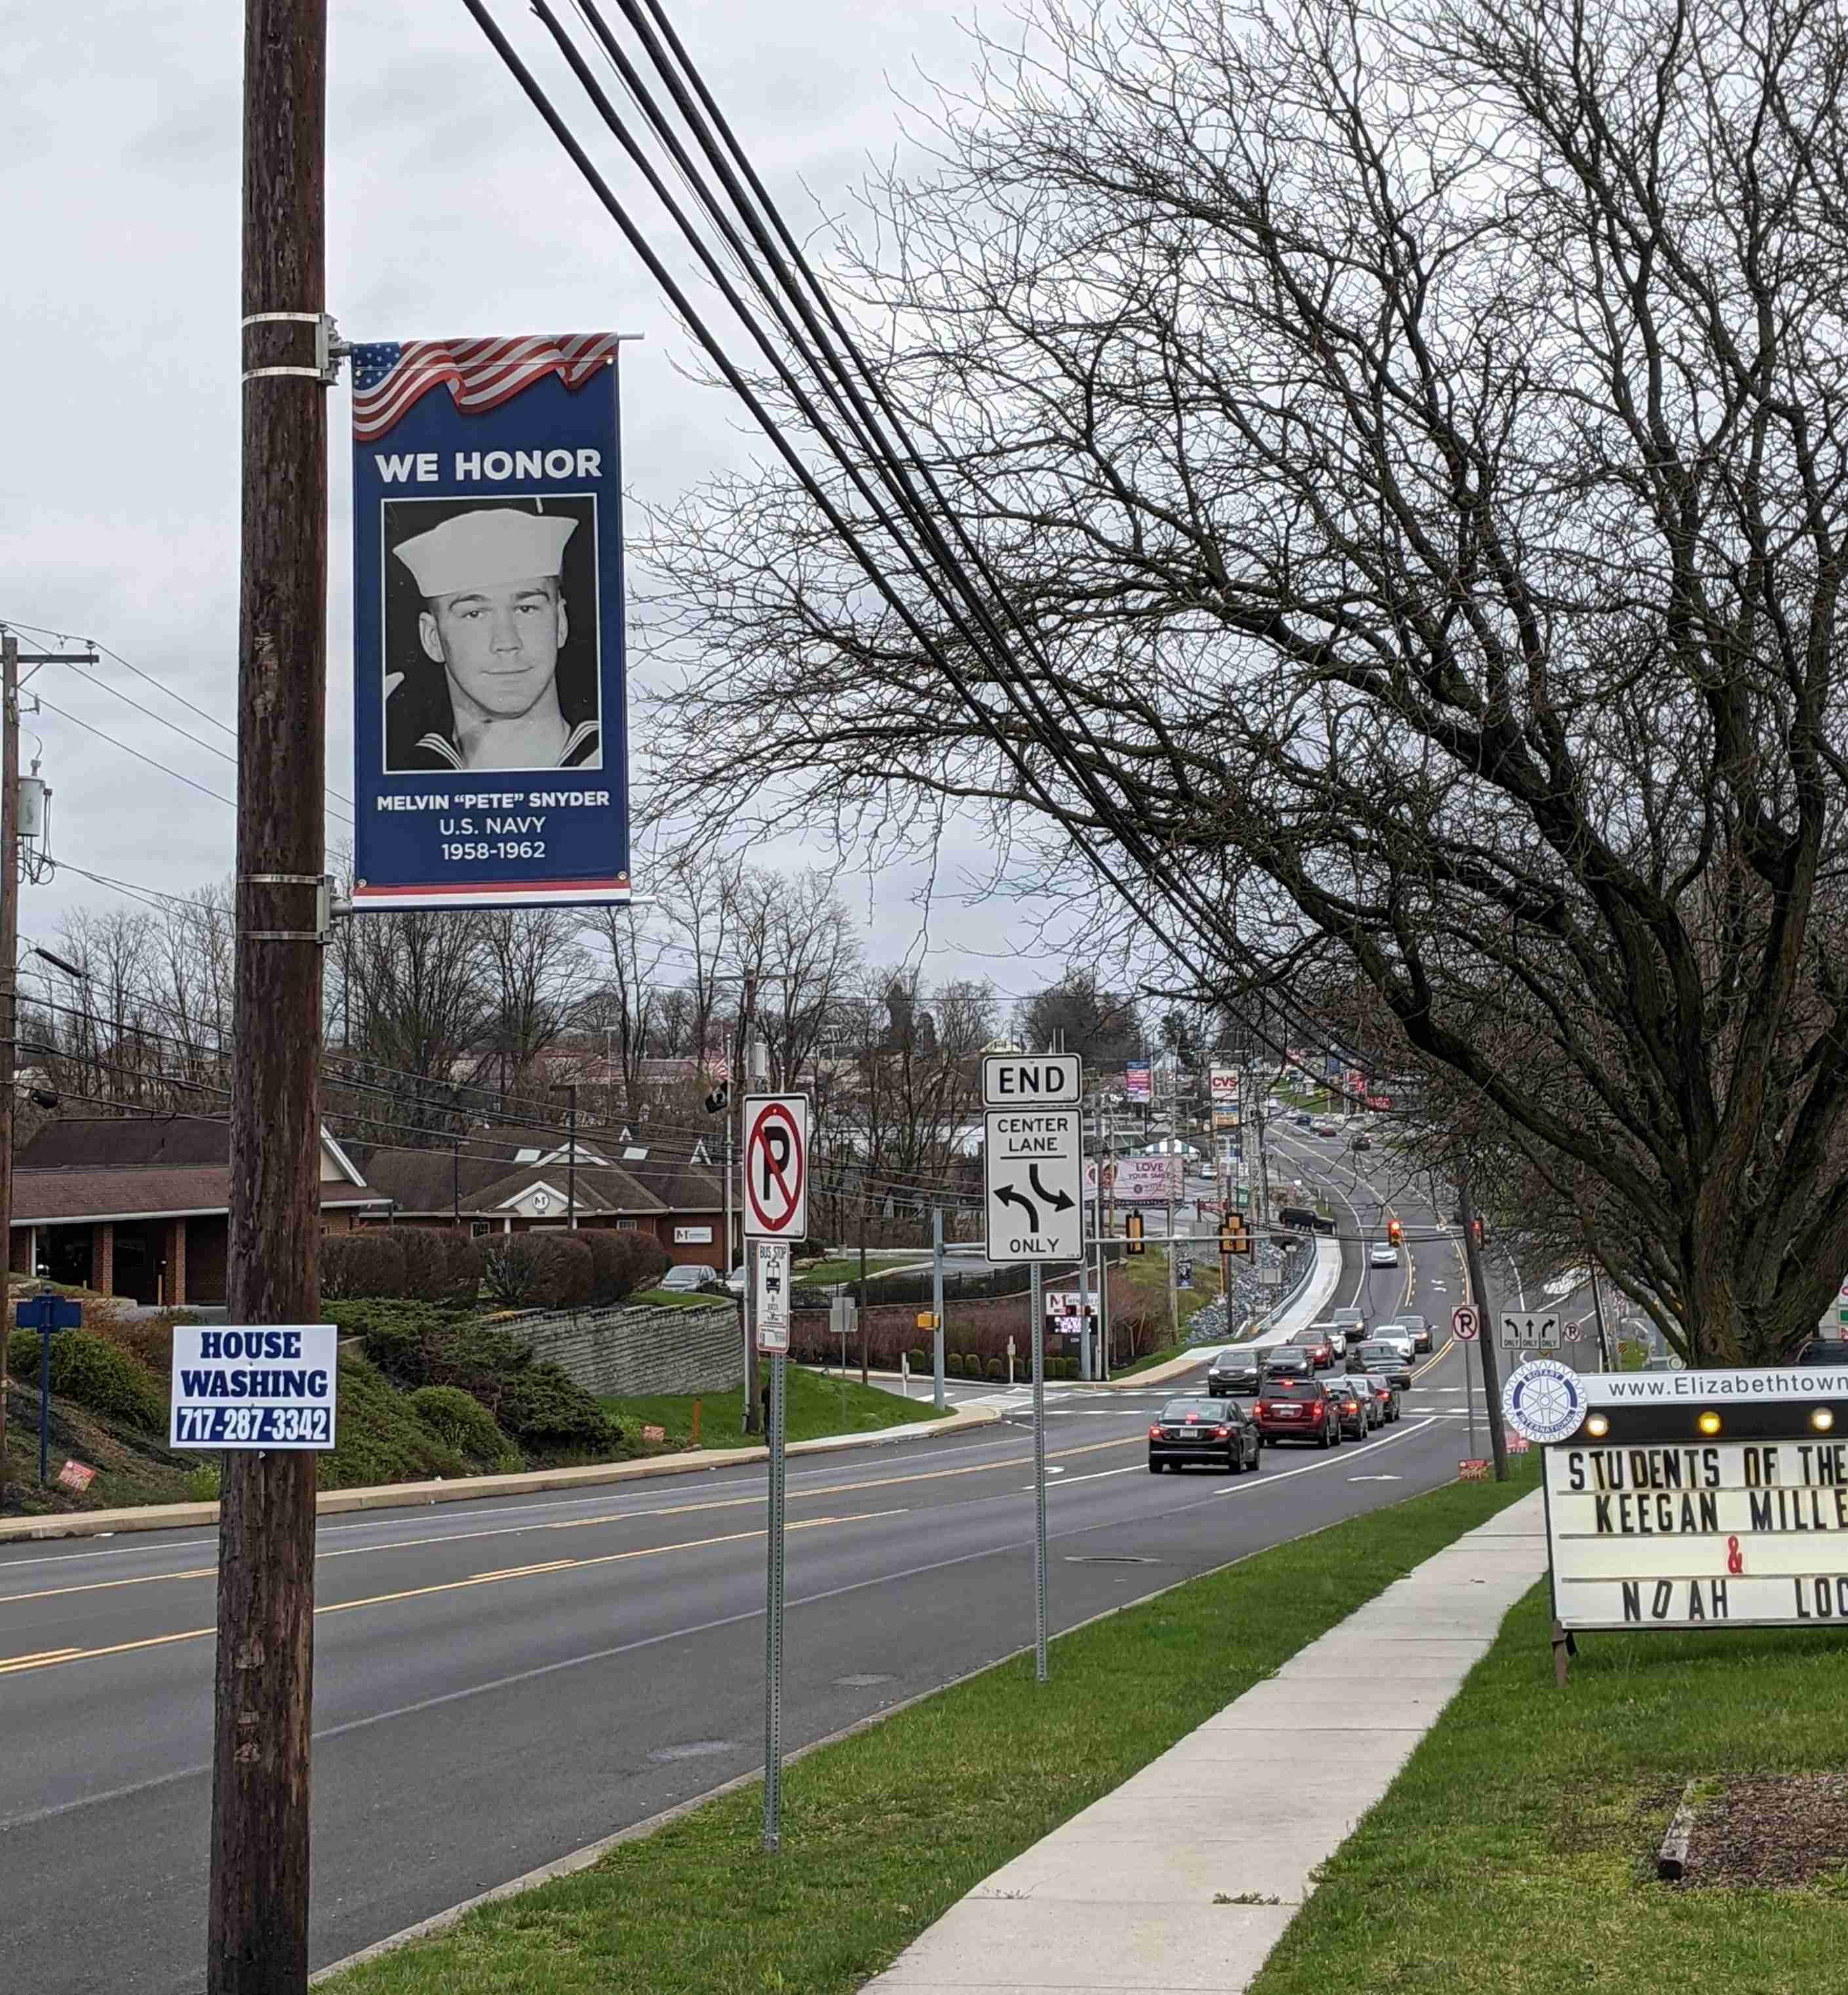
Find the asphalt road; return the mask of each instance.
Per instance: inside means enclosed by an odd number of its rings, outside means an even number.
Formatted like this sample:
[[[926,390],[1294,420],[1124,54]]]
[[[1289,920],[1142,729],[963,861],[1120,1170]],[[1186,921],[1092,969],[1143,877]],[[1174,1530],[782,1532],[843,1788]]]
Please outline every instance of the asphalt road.
[[[312,1956],[319,1965],[761,1763],[762,1717],[763,1474],[747,1466],[637,1485],[329,1519],[318,1534]],[[0,1921],[34,1995],[194,1990],[201,1980],[208,1805],[214,1537],[195,1531],[0,1553]],[[1025,1393],[1003,1394],[1004,1423],[934,1442],[896,1444],[790,1467],[785,1739],[793,1746],[1015,1650],[1031,1640],[1032,1495]],[[1049,1394],[1052,1616],[1057,1629],[1252,1551],[1451,1478],[1463,1449],[1463,1379],[1455,1349],[1441,1328],[1397,1425],[1328,1453],[1267,1449],[1259,1475],[1147,1475],[1144,1430],[1173,1386],[1139,1395],[1063,1386]],[[1407,1270],[1368,1272],[1348,1247],[1341,1294],[1383,1315],[1410,1306],[1442,1326],[1461,1283],[1453,1246],[1432,1241]],[[1324,1146],[1300,1143],[1303,1167],[1347,1183]],[[1431,1217],[1397,1206],[1410,1228]]]

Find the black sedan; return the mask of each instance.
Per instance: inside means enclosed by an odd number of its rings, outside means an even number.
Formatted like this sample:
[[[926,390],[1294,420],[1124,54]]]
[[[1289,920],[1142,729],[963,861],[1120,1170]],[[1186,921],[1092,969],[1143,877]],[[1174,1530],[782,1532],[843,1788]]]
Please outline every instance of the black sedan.
[[[1223,1468],[1235,1474],[1259,1467],[1262,1442],[1257,1427],[1236,1401],[1201,1396],[1170,1401],[1148,1433],[1149,1473],[1194,1463]]]
[[[1259,1353],[1253,1349],[1234,1348],[1220,1351],[1209,1364],[1207,1376],[1207,1392],[1217,1398],[1238,1393],[1255,1393],[1259,1385]]]
[[[1310,1353],[1302,1347],[1293,1345],[1273,1346],[1259,1354],[1262,1370],[1259,1388],[1261,1392],[1264,1378],[1273,1376],[1303,1379],[1314,1378],[1317,1368]]]

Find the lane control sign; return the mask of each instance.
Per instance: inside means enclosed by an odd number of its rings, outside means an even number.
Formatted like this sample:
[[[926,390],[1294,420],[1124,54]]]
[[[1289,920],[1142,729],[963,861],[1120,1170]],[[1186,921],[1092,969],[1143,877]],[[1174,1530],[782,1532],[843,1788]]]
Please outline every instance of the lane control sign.
[[[1080,1113],[1074,1108],[989,1110],[985,1116],[985,1252],[994,1262],[1074,1260],[1080,1252],[1083,1209]]]
[[[748,1238],[792,1241],[805,1240],[810,1104],[806,1094],[747,1095],[744,1101],[744,1235]]]
[[[330,1450],[335,1446],[336,1325],[314,1324],[304,1325],[223,1326],[175,1325],[173,1334],[170,1444],[173,1448]]]

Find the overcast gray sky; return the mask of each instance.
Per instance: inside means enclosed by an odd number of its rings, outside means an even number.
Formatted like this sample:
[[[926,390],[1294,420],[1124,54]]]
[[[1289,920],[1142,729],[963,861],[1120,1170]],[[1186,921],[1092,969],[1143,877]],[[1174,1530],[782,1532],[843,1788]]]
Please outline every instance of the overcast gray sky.
[[[228,726],[234,724],[238,554],[239,178],[242,9],[229,0],[112,0],[106,6],[15,10],[8,21],[9,136],[0,175],[7,225],[8,409],[0,479],[9,557],[0,572],[0,616],[93,637]],[[646,335],[623,363],[627,486],[633,499],[667,498],[757,448],[728,397],[685,379],[693,356],[601,210],[455,0],[365,8],[334,2],[330,64],[328,302],[349,339],[613,328]],[[954,80],[968,55],[949,1],[809,0],[784,9],[706,0],[673,9],[677,26],[778,199],[797,220],[844,197],[871,155],[889,156],[901,136],[893,84],[918,94],[918,71]],[[47,668],[32,688],[64,712],[27,720],[56,792],[53,851],[70,865],[172,892],[227,875],[232,865],[232,810],[84,731],[84,722],[228,798],[235,788],[228,737],[106,660],[98,673]],[[330,397],[331,493],[329,785],[350,795],[348,390]],[[24,892],[22,932],[48,936],[63,907],[113,898],[67,871]],[[912,881],[881,881],[869,951],[895,956],[916,934]],[[1006,949],[1001,912],[960,919],[955,939],[981,952]],[[945,940],[931,960],[945,973],[985,967]],[[1004,987],[1044,980],[1002,960],[990,965]],[[531,19],[510,4],[503,19],[532,47]],[[179,733],[132,710],[112,687],[173,720]]]

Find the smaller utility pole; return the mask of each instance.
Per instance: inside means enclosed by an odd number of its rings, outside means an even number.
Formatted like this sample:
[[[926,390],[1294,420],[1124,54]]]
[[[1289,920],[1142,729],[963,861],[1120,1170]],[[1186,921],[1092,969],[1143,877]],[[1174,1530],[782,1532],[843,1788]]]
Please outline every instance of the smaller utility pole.
[[[1479,1325],[1478,1341],[1481,1355],[1487,1417],[1496,1480],[1503,1482],[1508,1478],[1507,1451],[1501,1405],[1496,1337],[1496,1324],[1486,1286],[1475,1228],[1475,1216],[1471,1203],[1468,1167],[1460,1166],[1458,1173],[1458,1199],[1471,1296],[1477,1310]]]
[[[867,1271],[866,1188],[863,1182],[860,1207],[858,1252],[859,1265],[859,1304],[861,1382],[863,1387],[869,1386],[869,1316],[867,1286]]]
[[[460,1221],[459,1195],[459,1139],[452,1139],[452,1224],[459,1231]]]
[[[0,1042],[3,1042],[6,1070],[0,1095],[0,1237],[5,1240],[8,1269],[11,1268],[14,1094],[17,1073],[17,933],[19,884],[17,844],[18,680],[19,656],[17,637],[8,630],[0,636],[0,659],[3,659],[3,723],[0,723],[0,781],[4,782],[4,796],[0,798]],[[9,1286],[0,1291],[0,1509],[3,1509],[6,1472],[6,1344],[12,1328]]]
[[[943,1210],[939,1204],[933,1208],[933,1313],[935,1327],[933,1334],[933,1402],[936,1410],[941,1413],[945,1409],[944,1245]]]
[[[578,1112],[578,1083],[555,1083],[548,1091],[565,1094],[568,1096],[568,1228],[575,1229],[577,1224],[575,1206],[576,1136]]]

